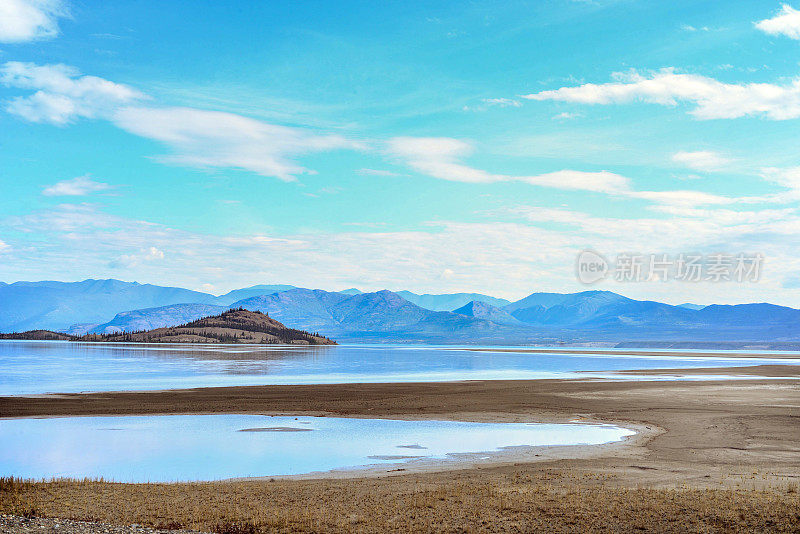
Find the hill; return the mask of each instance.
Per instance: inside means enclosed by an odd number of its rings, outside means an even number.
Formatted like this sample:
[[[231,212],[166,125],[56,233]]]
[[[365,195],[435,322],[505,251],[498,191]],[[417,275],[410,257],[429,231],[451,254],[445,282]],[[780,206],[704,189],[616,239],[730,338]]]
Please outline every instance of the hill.
[[[151,343],[218,343],[235,344],[239,343],[256,344],[336,345],[330,338],[302,330],[292,329],[262,313],[257,311],[250,311],[239,308],[225,311],[221,314],[202,318],[181,325],[148,330],[125,332],[95,333],[77,336],[44,330],[34,330],[17,333],[0,334],[0,339],[11,340],[40,340],[57,341]]]
[[[45,330],[30,330],[30,331],[10,333],[0,333],[0,340],[24,340],[47,341],[72,341],[77,340],[77,337],[67,334]]]
[[[78,339],[82,341],[125,342],[164,343],[241,343],[331,345],[336,343],[325,337],[305,331],[292,329],[260,312],[245,310],[240,308],[226,311],[218,315],[203,318],[182,325],[137,332],[124,332],[108,334],[88,334]]]

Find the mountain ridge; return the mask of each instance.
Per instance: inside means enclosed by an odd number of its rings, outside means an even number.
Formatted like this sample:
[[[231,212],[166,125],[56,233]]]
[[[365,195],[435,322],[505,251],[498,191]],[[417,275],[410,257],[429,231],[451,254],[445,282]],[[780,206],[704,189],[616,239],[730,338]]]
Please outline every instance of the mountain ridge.
[[[232,291],[218,297],[202,292],[115,280],[88,280],[73,283],[52,281],[0,284],[0,331],[56,330],[70,334],[103,333],[170,327],[236,306],[267,313],[281,321],[311,331],[323,331],[338,338],[357,342],[378,341],[509,344],[555,342],[624,342],[634,340],[656,343],[705,342],[762,342],[791,343],[800,340],[800,310],[766,303],[696,306],[672,305],[654,301],[632,299],[610,291],[592,290],[573,293],[534,293],[499,307],[476,298],[452,310],[434,310],[417,305],[402,296],[437,296],[384,290],[366,293],[353,289],[340,292],[281,285],[259,285]],[[444,306],[455,297],[462,299],[472,293],[439,294],[438,306]],[[242,295],[248,297],[222,306],[218,302]]]

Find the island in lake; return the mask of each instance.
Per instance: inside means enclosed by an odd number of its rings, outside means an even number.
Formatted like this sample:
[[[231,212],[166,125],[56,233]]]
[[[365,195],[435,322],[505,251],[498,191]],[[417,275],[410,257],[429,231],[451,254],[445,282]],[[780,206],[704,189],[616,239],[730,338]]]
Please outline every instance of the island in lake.
[[[239,308],[226,311],[218,315],[202,318],[182,325],[135,332],[118,332],[77,336],[46,330],[35,330],[17,333],[0,334],[0,339],[35,340],[51,340],[93,342],[183,343],[224,343],[328,345],[335,345],[336,342],[319,334],[290,328],[261,312]]]

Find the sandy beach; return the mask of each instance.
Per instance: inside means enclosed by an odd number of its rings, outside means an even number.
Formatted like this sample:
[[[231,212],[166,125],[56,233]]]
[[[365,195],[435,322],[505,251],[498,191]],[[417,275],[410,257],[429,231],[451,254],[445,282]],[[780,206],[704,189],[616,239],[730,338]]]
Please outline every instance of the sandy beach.
[[[452,507],[482,495],[494,504],[480,512],[487,515],[510,506],[513,528],[495,515],[473,530],[520,530],[543,528],[542,512],[558,513],[553,531],[570,531],[569,524],[634,530],[636,520],[653,529],[659,513],[681,502],[685,513],[674,513],[673,531],[711,524],[733,513],[734,530],[796,531],[800,526],[800,385],[796,366],[765,366],[746,368],[641,371],[649,380],[552,380],[230,387],[148,392],[119,392],[0,398],[0,417],[200,413],[241,413],[508,422],[609,422],[636,429],[638,434],[622,442],[594,447],[559,447],[493,455],[489,461],[437,464],[312,475],[314,480],[255,480],[193,484],[128,485],[93,482],[62,482],[27,484],[17,487],[3,503],[3,512],[13,512],[25,501],[47,516],[163,526],[167,509],[179,527],[208,529],[233,520],[285,530],[312,531],[316,529],[379,531],[401,527],[456,531],[470,525],[469,515],[455,513]],[[389,521],[398,515],[385,507],[402,508],[412,494],[426,501],[423,513]],[[565,510],[569,501],[579,508],[591,505],[610,514],[612,523]],[[239,507],[232,520],[212,505],[223,491]],[[660,374],[720,374],[720,379],[696,381],[659,380]],[[294,510],[268,517],[263,514],[290,498]],[[726,380],[723,375],[750,375],[746,380]],[[183,503],[182,494],[190,495],[195,508]],[[372,496],[392,494],[383,504]],[[264,507],[250,509],[255,499]]]
[[[622,354],[636,356],[661,356],[673,354],[678,355],[683,353],[677,352],[671,352],[664,350],[620,349],[574,348],[499,348],[478,347],[474,348],[458,349],[479,352],[505,352],[539,354],[571,354],[584,355],[588,354],[607,355],[618,355]],[[690,355],[694,357],[703,358],[758,358],[781,359],[800,359],[800,352],[785,351],[781,352],[758,351],[744,352],[734,352],[729,351],[693,351]]]

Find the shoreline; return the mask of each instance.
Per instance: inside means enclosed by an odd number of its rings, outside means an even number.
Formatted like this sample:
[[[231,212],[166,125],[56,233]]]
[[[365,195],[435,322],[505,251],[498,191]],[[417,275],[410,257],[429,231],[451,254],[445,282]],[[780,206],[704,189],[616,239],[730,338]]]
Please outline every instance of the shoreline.
[[[512,446],[490,451],[480,451],[453,454],[444,459],[438,458],[421,458],[404,462],[395,462],[384,464],[371,464],[360,467],[335,469],[327,471],[318,471],[294,475],[274,476],[259,476],[232,478],[210,482],[232,482],[278,480],[288,481],[297,480],[353,480],[427,474],[446,476],[447,472],[455,472],[485,469],[507,468],[511,466],[565,460],[586,460],[609,454],[627,452],[643,445],[653,437],[663,432],[663,429],[641,425],[613,423],[617,427],[635,431],[633,435],[625,436],[619,440],[600,444],[554,445],[542,446]],[[500,423],[513,421],[500,421],[493,419],[489,421],[469,421]],[[526,421],[525,422],[541,423],[546,421]]]
[[[641,431],[620,441],[600,445],[543,447],[538,450],[513,450],[487,464],[465,458],[447,466],[389,467],[277,477],[233,479],[206,482],[133,484],[75,480],[26,483],[0,480],[0,513],[96,521],[109,524],[163,526],[203,531],[236,532],[297,531],[371,532],[448,530],[459,531],[623,531],[646,530],[678,532],[719,529],[727,525],[742,532],[795,531],[800,525],[800,379],[753,377],[749,380],[682,381],[658,379],[660,370],[652,370],[655,380],[554,379],[542,380],[288,386],[250,386],[138,392],[71,394],[30,398],[0,397],[0,417],[31,417],[90,415],[149,415],[175,413],[237,413],[508,422],[604,422]],[[781,366],[767,366],[760,373],[787,372]],[[739,368],[715,369],[722,377]]]
[[[707,358],[752,358],[775,359],[800,359],[800,351],[772,351],[760,349],[751,353],[741,352],[749,349],[721,349],[713,350],[698,349],[694,352],[684,352],[691,349],[656,349],[650,350],[639,348],[598,349],[594,348],[546,348],[524,347],[516,348],[500,347],[496,348],[482,347],[459,347],[451,350],[462,350],[478,352],[496,352],[532,354],[537,353],[548,354],[609,355],[648,356],[658,356],[681,355],[688,357]]]
[[[354,414],[346,417],[353,419],[380,419],[410,421],[450,421],[482,423],[576,424],[585,425],[610,425],[634,432],[617,440],[596,444],[534,445],[505,446],[490,450],[481,450],[459,453],[448,453],[446,458],[431,458],[421,457],[404,461],[389,461],[385,463],[372,463],[290,475],[261,475],[203,480],[160,482],[178,484],[205,483],[209,484],[248,481],[346,479],[376,478],[409,474],[440,473],[451,471],[505,467],[514,465],[577,459],[589,459],[613,453],[626,453],[643,446],[652,438],[664,432],[663,428],[629,422],[568,418],[557,416],[532,418],[528,416],[509,414],[465,414],[455,417],[451,414],[427,414],[421,417],[410,414],[399,414],[388,417]],[[167,417],[177,415],[255,415],[267,417],[343,417],[337,414],[322,412],[304,412],[272,413],[239,411],[230,413],[210,412],[204,411],[191,413],[148,413],[145,417]],[[128,413],[111,415],[105,414],[20,416],[0,417],[0,420],[73,418],[78,417],[139,417],[143,414]],[[110,484],[138,484],[141,482],[122,482],[107,479]],[[20,479],[36,483],[48,479]],[[62,480],[77,480],[72,477],[61,477]]]
[[[674,485],[678,482],[703,485],[708,471],[721,474],[748,466],[768,473],[765,480],[800,478],[800,455],[796,445],[800,440],[800,384],[797,366],[759,366],[747,380],[727,380],[724,376],[748,367],[700,369],[699,374],[720,373],[721,378],[698,381],[666,380],[661,375],[691,370],[631,371],[650,375],[647,380],[559,379],[402,383],[329,384],[290,386],[240,386],[133,392],[115,392],[45,395],[30,397],[0,397],[0,418],[194,414],[244,414],[494,422],[580,422],[610,424],[635,430],[637,434],[621,442],[589,447],[593,452],[587,455],[576,449],[537,457],[524,454],[499,456],[482,465],[475,461],[472,468],[490,469],[512,464],[530,464],[534,470],[549,465],[613,473],[630,484]],[[393,464],[390,469],[407,468],[402,473],[471,469],[456,462],[434,462],[419,469]],[[347,471],[346,479],[391,474],[388,469]],[[645,460],[649,467],[642,470],[632,458]],[[793,378],[769,378],[769,374],[794,374]]]

